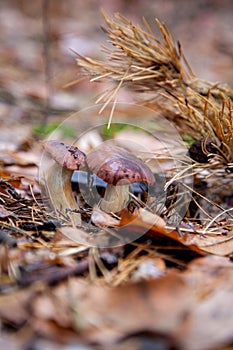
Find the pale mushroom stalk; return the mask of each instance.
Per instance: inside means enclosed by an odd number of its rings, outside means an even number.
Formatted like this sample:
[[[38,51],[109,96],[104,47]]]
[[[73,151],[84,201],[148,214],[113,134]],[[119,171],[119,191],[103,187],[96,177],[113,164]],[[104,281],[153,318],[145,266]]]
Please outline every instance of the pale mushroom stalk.
[[[78,206],[71,189],[71,179],[73,171],[65,169],[61,169],[61,165],[55,162],[51,167],[48,174],[46,183],[47,191],[49,195],[50,200],[53,207],[57,212],[68,213],[73,224],[76,225],[81,225],[81,215],[77,213],[72,213],[72,210],[78,209]]]
[[[130,186],[128,183],[127,185],[115,186],[108,184],[105,191],[104,197],[101,201],[100,203],[100,207],[103,211],[117,213],[125,207],[130,197],[129,194],[129,190]]]
[[[55,162],[50,168],[47,176],[46,183],[46,188],[52,205],[55,211],[59,213],[68,214],[72,222],[75,226],[81,225],[81,215],[78,213],[72,213],[72,210],[79,210],[77,202],[74,197],[71,186],[71,180],[74,170],[78,170],[80,166],[84,163],[85,159],[85,154],[76,147],[72,146],[68,146],[63,143],[59,141],[46,141],[43,145],[46,151],[51,157]]]

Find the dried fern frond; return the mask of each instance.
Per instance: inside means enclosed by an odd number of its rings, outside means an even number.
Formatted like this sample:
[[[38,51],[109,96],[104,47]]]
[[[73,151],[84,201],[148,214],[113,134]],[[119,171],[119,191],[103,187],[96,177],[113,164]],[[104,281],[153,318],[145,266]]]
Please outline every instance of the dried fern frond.
[[[182,51],[180,44],[175,45],[171,35],[165,24],[156,19],[163,37],[160,41],[155,37],[147,22],[143,19],[144,27],[136,26],[130,21],[118,13],[111,19],[104,13],[102,14],[108,27],[104,29],[109,38],[108,42],[112,44],[112,49],[104,47],[104,51],[107,56],[107,61],[100,61],[78,55],[77,62],[89,75],[91,81],[109,81],[117,84],[117,88],[111,89],[103,94],[99,100],[104,101],[106,106],[112,100],[116,101],[116,94],[119,89],[125,87],[136,92],[146,93],[146,102],[143,94],[138,95],[138,102],[143,102],[160,112],[167,118],[173,121],[181,134],[188,134],[195,140],[206,138],[211,138],[220,151],[221,159],[224,164],[233,162],[233,131],[232,110],[233,90],[226,85],[207,82],[197,78],[190,67]],[[150,97],[148,101],[148,92]]]

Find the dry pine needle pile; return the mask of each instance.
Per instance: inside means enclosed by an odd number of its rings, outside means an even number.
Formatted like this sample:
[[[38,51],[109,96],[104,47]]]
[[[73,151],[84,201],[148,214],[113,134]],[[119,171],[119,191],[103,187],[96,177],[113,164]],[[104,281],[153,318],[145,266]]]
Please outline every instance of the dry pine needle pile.
[[[103,14],[107,27],[104,29],[109,39],[108,41],[113,47],[102,47],[108,59],[101,61],[78,55],[77,62],[88,74],[89,80],[102,82],[106,81],[113,82],[114,86],[102,95],[98,100],[107,104],[116,100],[119,89],[125,87],[141,94],[137,95],[138,102],[143,102],[153,108],[162,112],[163,116],[174,122],[181,135],[188,135],[194,140],[198,140],[208,138],[212,140],[218,152],[218,159],[224,166],[233,162],[233,128],[232,107],[233,91],[229,86],[218,83],[212,83],[196,78],[183,53],[180,43],[175,44],[169,31],[165,24],[156,19],[163,38],[159,41],[154,35],[148,23],[143,18],[144,26],[136,26],[129,20],[117,13],[112,20],[104,12]]]

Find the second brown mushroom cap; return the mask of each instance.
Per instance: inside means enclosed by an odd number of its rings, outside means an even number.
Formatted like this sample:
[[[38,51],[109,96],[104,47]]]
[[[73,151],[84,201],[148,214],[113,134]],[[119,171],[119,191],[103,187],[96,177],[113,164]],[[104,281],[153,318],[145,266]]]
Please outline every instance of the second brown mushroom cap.
[[[105,195],[100,204],[101,209],[107,212],[118,212],[124,208],[129,198],[129,186],[135,182],[143,182],[152,185],[156,182],[153,174],[149,167],[146,164],[131,153],[120,147],[113,145],[108,145],[104,143],[87,154],[86,162],[90,170],[103,180],[108,184],[106,190]]]

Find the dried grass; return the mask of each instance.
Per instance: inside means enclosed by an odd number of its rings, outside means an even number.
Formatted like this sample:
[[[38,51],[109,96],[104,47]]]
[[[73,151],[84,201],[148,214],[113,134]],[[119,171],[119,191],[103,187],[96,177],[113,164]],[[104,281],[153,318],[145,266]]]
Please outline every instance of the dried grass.
[[[91,58],[78,55],[77,64],[88,73],[87,77],[92,81],[102,82],[107,81],[114,83],[113,87],[103,94],[98,100],[104,102],[104,108],[111,102],[117,102],[117,92],[125,87],[135,92],[139,92],[138,101],[160,111],[165,117],[174,122],[181,135],[188,135],[194,140],[199,140],[205,138],[210,138],[219,150],[217,160],[225,165],[233,162],[233,122],[232,109],[233,91],[229,86],[218,83],[212,83],[198,79],[193,72],[183,53],[180,43],[175,44],[171,35],[165,24],[156,20],[162,35],[161,39],[156,38],[147,22],[143,18],[143,27],[134,24],[120,14],[116,14],[112,20],[103,12],[104,18],[107,26],[104,30],[109,38],[108,42],[112,44],[112,48],[102,47],[107,57],[107,61],[99,61]]]

